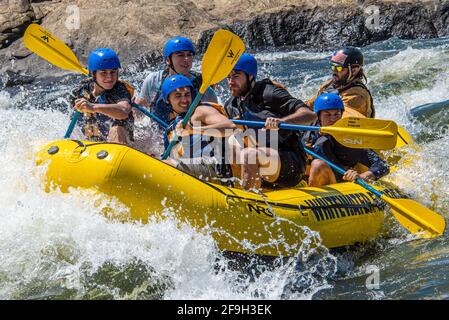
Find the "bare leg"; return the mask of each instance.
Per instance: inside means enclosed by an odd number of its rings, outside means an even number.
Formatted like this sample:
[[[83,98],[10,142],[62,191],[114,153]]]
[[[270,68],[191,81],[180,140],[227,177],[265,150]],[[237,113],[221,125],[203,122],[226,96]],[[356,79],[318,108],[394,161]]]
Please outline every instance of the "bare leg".
[[[256,148],[245,148],[241,154],[241,161],[242,165],[241,170],[241,178],[243,182],[243,188],[247,190],[255,188],[258,189],[261,187],[261,178],[259,172],[259,166],[257,157],[257,153],[258,153]]]
[[[273,184],[279,177],[281,166],[279,154],[276,150],[269,148],[258,148],[259,151],[258,156],[258,161],[259,165],[260,173],[263,179]]]
[[[175,160],[170,158],[168,158],[164,160],[161,160],[165,163],[169,164],[171,166],[176,167],[178,165],[178,161]]]
[[[127,130],[122,126],[111,126],[107,139],[108,142],[118,143],[122,144],[129,145],[129,135]]]
[[[243,182],[243,187],[246,189],[260,189],[262,184],[262,179],[266,180],[270,182],[275,182],[279,176],[280,170],[280,162],[278,153],[275,150],[267,148],[244,148],[241,154],[241,178]]]
[[[335,175],[331,169],[324,161],[317,159],[312,161],[310,170],[309,181],[309,186],[314,187],[319,187],[331,184],[336,183],[336,179]]]

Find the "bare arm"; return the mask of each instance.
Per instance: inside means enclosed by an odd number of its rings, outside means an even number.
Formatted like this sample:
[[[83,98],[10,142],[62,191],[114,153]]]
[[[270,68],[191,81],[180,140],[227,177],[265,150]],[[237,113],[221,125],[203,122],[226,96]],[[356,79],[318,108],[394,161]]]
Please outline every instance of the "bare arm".
[[[361,174],[354,170],[351,169],[346,171],[342,178],[347,181],[354,181],[357,179],[361,179],[365,181],[372,181],[376,180],[376,176],[370,171],[369,170]]]
[[[128,118],[129,114],[131,111],[131,106],[128,102],[124,101],[122,101],[115,104],[94,104],[93,108],[95,112],[101,113],[118,120],[123,120]]]
[[[148,109],[149,110],[151,110],[151,105],[145,98],[137,97],[135,99],[135,103]],[[133,111],[134,117],[139,120],[143,118],[144,116],[144,114],[140,111],[138,109],[134,108]]]
[[[298,109],[292,114],[282,118],[281,119],[282,122],[286,122],[294,124],[303,125],[308,125],[312,123],[317,120],[317,116],[314,112],[307,108],[302,107]]]
[[[237,127],[233,122],[214,108],[209,106],[198,106],[192,116],[191,121],[194,126],[190,134],[204,134],[219,137],[225,137],[231,135]],[[197,127],[197,125],[201,125],[201,127]]]
[[[135,103],[142,106],[147,107],[149,110],[151,107],[151,103],[146,100],[145,98],[137,97],[135,99]]]
[[[75,109],[81,112],[92,113],[100,113],[108,116],[114,119],[121,120],[127,119],[131,110],[131,105],[126,101],[122,101],[115,104],[94,104],[89,102],[85,99],[78,99],[75,104]]]

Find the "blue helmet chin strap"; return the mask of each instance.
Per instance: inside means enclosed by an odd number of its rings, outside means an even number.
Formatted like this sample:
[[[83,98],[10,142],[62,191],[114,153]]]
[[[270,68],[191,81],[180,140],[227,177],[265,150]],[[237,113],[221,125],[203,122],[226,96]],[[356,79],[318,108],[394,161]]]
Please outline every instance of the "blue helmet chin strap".
[[[92,74],[92,77],[94,81],[94,84],[99,86],[103,91],[106,91],[106,89],[99,84],[96,78],[96,74],[95,76],[96,71],[95,70]]]
[[[169,68],[170,69],[174,71],[176,73],[174,74],[179,74],[175,69],[172,59],[172,54],[169,54],[171,55],[167,58],[169,58],[169,62],[170,62],[168,66]]]

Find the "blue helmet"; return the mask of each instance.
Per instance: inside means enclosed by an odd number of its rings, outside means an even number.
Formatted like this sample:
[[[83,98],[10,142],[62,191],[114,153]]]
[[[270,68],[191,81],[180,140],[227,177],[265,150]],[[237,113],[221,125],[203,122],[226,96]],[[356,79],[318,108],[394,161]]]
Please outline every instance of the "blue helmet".
[[[99,48],[92,51],[89,56],[88,61],[88,69],[91,74],[98,70],[102,70],[117,69],[121,68],[120,61],[116,52],[108,48]]]
[[[332,110],[336,109],[344,111],[344,106],[343,102],[341,98],[338,94],[334,93],[323,93],[317,97],[314,103],[314,112],[318,114],[321,111],[328,110]]]
[[[253,55],[247,53],[243,53],[235,65],[233,69],[233,70],[238,71],[242,71],[249,75],[253,75],[254,79],[256,79],[257,73],[257,62]]]
[[[192,91],[193,89],[193,85],[191,81],[186,77],[182,75],[176,74],[166,78],[162,85],[162,96],[165,101],[168,101],[168,96],[175,90],[184,87],[190,87]]]
[[[195,49],[193,44],[191,40],[187,38],[183,37],[176,37],[167,41],[164,47],[164,62],[167,60],[165,59],[169,57],[174,53],[180,51],[191,51],[194,55],[195,53]]]

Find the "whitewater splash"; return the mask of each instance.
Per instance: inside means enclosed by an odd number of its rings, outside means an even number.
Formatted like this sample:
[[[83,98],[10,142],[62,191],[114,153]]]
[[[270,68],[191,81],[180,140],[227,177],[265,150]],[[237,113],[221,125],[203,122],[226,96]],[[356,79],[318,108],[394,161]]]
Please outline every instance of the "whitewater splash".
[[[277,268],[262,270],[257,278],[228,267],[228,260],[217,251],[213,238],[209,233],[194,229],[185,223],[179,224],[173,211],[164,212],[165,220],[150,219],[148,225],[134,222],[122,223],[109,218],[105,213],[113,206],[115,218],[119,215],[127,216],[129,210],[114,199],[110,199],[89,190],[72,190],[67,194],[56,191],[49,193],[44,192],[44,182],[45,166],[35,167],[33,156],[36,150],[48,141],[59,138],[68,121],[67,116],[60,111],[31,109],[21,110],[9,106],[2,110],[0,122],[0,143],[2,155],[0,162],[4,172],[0,179],[2,188],[0,195],[2,225],[0,229],[0,297],[5,299],[252,299],[309,298],[321,288],[327,287],[327,275],[334,275],[336,264],[329,253],[325,252],[313,265],[320,265],[322,272],[296,269],[296,260],[280,261]],[[310,244],[305,240],[303,261],[307,261],[313,250],[309,249]],[[304,277],[301,281],[296,279],[300,276]]]
[[[103,214],[113,205],[117,214],[127,215],[127,209],[117,202],[87,190],[72,190],[67,195],[60,192],[44,193],[43,183],[44,167],[35,167],[33,156],[36,150],[49,141],[60,139],[68,125],[67,104],[64,98],[72,85],[61,82],[56,88],[22,88],[15,91],[0,91],[0,164],[3,170],[0,180],[1,225],[0,230],[0,299],[110,299],[299,299],[349,297],[375,299],[387,297],[427,296],[429,288],[438,289],[439,284],[431,281],[447,273],[444,241],[409,243],[411,237],[398,226],[393,239],[382,240],[348,255],[331,254],[321,247],[315,251],[305,242],[298,258],[304,267],[299,267],[295,259],[277,260],[273,267],[267,267],[255,260],[251,262],[258,276],[232,267],[230,261],[216,249],[212,236],[205,230],[196,230],[184,223],[180,224],[172,211],[166,210],[164,221],[152,219],[148,224],[116,222]],[[447,40],[429,42],[392,40],[366,48],[367,72],[379,118],[396,120],[418,139],[421,149],[412,151],[399,165],[399,170],[389,178],[415,199],[447,217],[449,212],[447,159],[449,155],[449,136],[438,124],[414,121],[407,113],[415,105],[449,98],[447,76],[449,69]],[[271,77],[286,85],[294,96],[304,99],[311,97],[330,74],[326,58],[330,53],[305,53],[297,52],[261,53],[261,77]],[[149,119],[142,119],[136,131],[136,147],[150,154],[159,155],[162,147],[157,138],[157,129]],[[393,286],[384,285],[380,291],[370,291],[365,288],[366,268],[372,264],[378,266],[383,277],[393,277],[412,294]],[[422,254],[425,250],[442,270],[426,263]],[[416,277],[426,289],[425,293],[408,284]],[[139,84],[146,74],[141,72],[131,75],[133,84]],[[406,262],[414,259],[418,261],[404,273]],[[228,91],[222,82],[218,88],[220,94]],[[74,131],[74,138],[81,138],[80,131]]]

